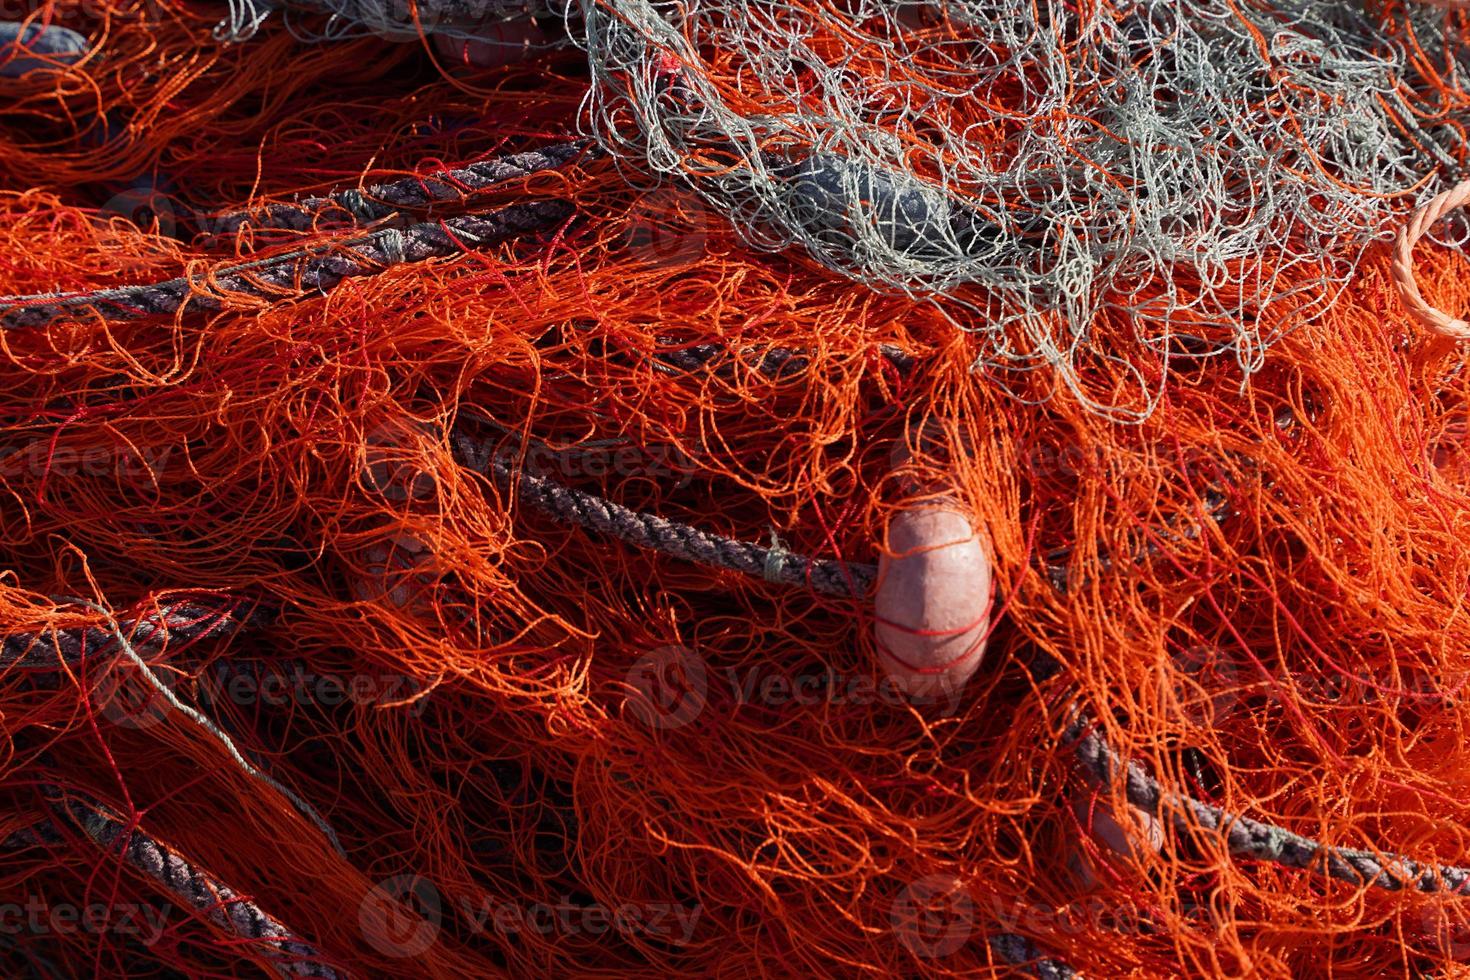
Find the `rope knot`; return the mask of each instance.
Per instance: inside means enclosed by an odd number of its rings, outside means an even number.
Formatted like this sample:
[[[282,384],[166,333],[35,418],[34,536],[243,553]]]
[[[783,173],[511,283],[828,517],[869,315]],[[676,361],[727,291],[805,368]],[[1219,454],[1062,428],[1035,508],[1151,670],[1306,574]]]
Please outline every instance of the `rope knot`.
[[[388,265],[403,264],[406,260],[406,238],[398,228],[387,228],[377,233],[378,240],[385,254],[385,260]]]
[[[338,194],[338,199],[343,207],[347,209],[358,223],[366,224],[375,219],[376,209],[369,203],[360,190],[352,187]]]

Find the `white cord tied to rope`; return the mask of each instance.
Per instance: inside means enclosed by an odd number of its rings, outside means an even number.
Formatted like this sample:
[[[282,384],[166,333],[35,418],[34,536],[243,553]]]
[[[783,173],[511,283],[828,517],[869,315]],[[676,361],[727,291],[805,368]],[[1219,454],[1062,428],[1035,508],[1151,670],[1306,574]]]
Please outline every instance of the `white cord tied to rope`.
[[[767,582],[778,583],[783,581],[781,575],[790,552],[785,546],[774,527],[770,527],[770,545],[765,557],[763,576]]]

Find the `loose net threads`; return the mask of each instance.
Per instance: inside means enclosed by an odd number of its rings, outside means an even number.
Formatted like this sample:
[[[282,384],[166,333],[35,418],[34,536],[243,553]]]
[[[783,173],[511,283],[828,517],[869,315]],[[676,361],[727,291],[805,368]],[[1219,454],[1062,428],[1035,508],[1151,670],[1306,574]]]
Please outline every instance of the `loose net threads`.
[[[1138,336],[1193,335],[1230,280],[1190,281],[1177,257],[1145,258],[1134,302],[1101,306],[1075,350],[1073,387],[1040,370],[991,378],[987,337],[954,329],[955,309],[895,289],[863,290],[792,253],[755,251],[698,192],[624,180],[642,144],[453,196],[433,176],[569,140],[588,84],[559,56],[487,73],[479,96],[434,75],[412,45],[297,46],[274,18],[246,46],[203,43],[213,19],[151,4],[91,94],[32,78],[7,122],[40,110],[56,131],[6,130],[23,154],[4,157],[3,294],[87,293],[176,279],[380,231],[341,227],[340,192],[426,178],[403,215],[423,224],[553,198],[580,216],[568,227],[364,269],[322,291],[293,288],[133,319],[65,317],[0,333],[3,503],[0,507],[0,797],[0,899],[179,905],[166,885],[52,823],[45,786],[93,801],[270,917],[333,968],[358,977],[761,972],[987,975],[1410,975],[1463,970],[1465,896],[1383,886],[1401,869],[1456,871],[1470,823],[1466,774],[1470,392],[1460,351],[1436,348],[1414,361],[1388,248],[1327,245],[1321,262],[1259,259],[1242,304],[1298,294],[1320,317],[1263,345],[1250,386],[1193,357],[1135,358]],[[854,591],[809,589],[802,561],[871,568],[884,526],[941,478],[988,536],[995,557],[997,622],[982,666],[957,699],[917,704],[879,686],[870,609]],[[1459,160],[1440,123],[1460,110],[1458,22],[1416,6],[1382,22],[1382,44],[1414,52],[1390,94],[1418,112],[1367,168],[1402,166],[1411,195],[1339,213],[1345,242],[1419,195],[1429,145]],[[0,954],[11,973],[52,961],[58,974],[240,973],[272,966],[206,913],[171,918],[152,946],[106,932],[51,933]],[[126,108],[131,149],[95,173],[176,172],[176,227],[102,209],[89,147],[66,111]],[[176,700],[209,718],[253,768],[292,788],[341,838],[344,859],[289,799],[266,790],[167,699],[113,695],[98,680],[121,631]],[[1157,809],[1163,846],[1090,853],[1094,883],[1079,882],[1067,859],[1088,838],[1076,804]],[[1467,259],[1453,249],[1423,249],[1414,277],[1449,310],[1470,301]],[[665,79],[676,118],[703,86],[755,119],[770,92],[681,68]],[[843,55],[872,41],[841,41],[849,7],[772,12]],[[811,198],[847,194],[810,165],[775,139],[759,143]],[[246,628],[187,626],[245,596],[274,612]],[[1264,827],[1313,843],[1303,868],[1239,836]],[[1257,10],[1223,20],[1220,69],[1238,80],[1239,31]],[[1017,21],[1051,39],[1088,20],[1049,8]],[[1331,853],[1380,862],[1384,876],[1312,874]],[[1317,138],[1356,96],[1294,110]],[[924,12],[914,43],[926,72],[946,31]],[[585,929],[582,911],[632,909],[638,928]],[[1317,187],[1322,173],[1270,165],[1268,187]],[[201,216],[292,216],[211,235]],[[1284,117],[1257,87],[1247,133]],[[148,45],[176,72],[172,89],[146,71]],[[1125,404],[1140,422],[1119,427],[1093,408]],[[118,610],[115,630],[64,595]],[[696,187],[734,155],[691,162]],[[811,237],[839,254],[853,239],[824,227]],[[856,92],[882,71],[851,61]],[[1086,38],[1063,53],[1088,76]],[[1305,31],[1299,18],[1280,32],[1289,54]],[[333,198],[311,222],[291,208]],[[1086,195],[1055,204],[1090,219]]]
[[[1134,324],[1133,344],[1108,354],[1133,360],[1147,352],[1232,355],[1245,372],[1258,370],[1264,350],[1296,325],[1320,315],[1400,204],[1420,187],[1425,143],[1410,134],[1423,101],[1406,46],[1374,18],[1346,4],[1042,4],[1004,11],[984,3],[789,4],[770,9],[714,2],[679,5],[610,1],[584,4],[585,40],[593,75],[591,126],[605,147],[643,169],[687,182],[761,248],[803,247],[821,262],[872,286],[957,300],[956,323],[984,338],[977,361],[998,372],[1044,365],[1071,383],[1088,368],[1096,322],[1117,313]],[[1428,57],[1464,68],[1461,24],[1414,10],[1415,42]],[[1097,406],[1129,418],[1127,407]]]
[[[565,0],[427,0],[411,5],[384,0],[302,0],[281,6],[293,35],[307,42],[338,41],[369,36],[395,41],[415,41],[429,35],[466,39],[487,45],[517,48],[528,45],[539,50],[550,50],[568,43],[564,34],[559,37],[553,27],[568,14]],[[518,27],[545,24],[552,31],[529,34]],[[258,10],[265,6],[258,0],[244,0]],[[312,14],[329,13],[324,23]]]

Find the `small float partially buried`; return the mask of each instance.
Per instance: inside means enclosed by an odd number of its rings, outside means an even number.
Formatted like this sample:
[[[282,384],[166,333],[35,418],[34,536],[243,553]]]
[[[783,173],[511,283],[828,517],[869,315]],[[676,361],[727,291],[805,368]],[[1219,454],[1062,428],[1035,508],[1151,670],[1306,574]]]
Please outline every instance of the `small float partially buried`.
[[[67,28],[55,25],[49,26],[34,22],[23,23],[0,21],[0,78],[17,78],[38,70],[58,70],[79,61],[88,51],[88,41],[84,36]]]

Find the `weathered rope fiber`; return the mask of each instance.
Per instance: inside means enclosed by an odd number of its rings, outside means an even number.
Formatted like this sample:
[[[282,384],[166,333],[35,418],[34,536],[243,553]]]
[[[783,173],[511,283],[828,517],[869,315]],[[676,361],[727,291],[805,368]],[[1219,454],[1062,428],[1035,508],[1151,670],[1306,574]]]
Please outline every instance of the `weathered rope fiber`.
[[[1149,813],[1158,815],[1164,806],[1178,807],[1173,819],[1184,830],[1204,829],[1222,834],[1233,854],[1311,871],[1341,880],[1395,891],[1410,886],[1420,891],[1464,893],[1470,885],[1470,868],[1433,867],[1409,859],[1371,851],[1331,847],[1273,825],[1230,814],[1220,808],[1189,797],[1168,793],[1135,763],[1126,764],[1128,801]],[[649,514],[641,514],[605,500],[526,473],[514,477],[512,467],[497,459],[488,465],[501,480],[515,479],[521,496],[559,519],[608,534],[627,542],[687,560],[767,578],[765,562],[770,549],[717,536]],[[877,570],[869,565],[846,565],[782,552],[783,571],[778,581],[837,595],[861,595],[870,587]],[[1096,732],[1085,732],[1080,721],[1064,738],[1077,743],[1075,751],[1082,767],[1107,785],[1126,767]],[[471,459],[482,450],[461,436],[456,442],[462,458]],[[1038,967],[1041,976],[1067,976],[1063,966]],[[862,583],[863,591],[854,593],[849,583]],[[1402,874],[1393,873],[1386,865],[1401,867]]]
[[[336,832],[312,805],[295,792],[245,758],[231,736],[222,730],[215,721],[197,709],[182,702],[178,697],[154,672],[134,647],[119,625],[104,607],[93,605],[94,610],[108,617],[111,635],[116,642],[120,659],[131,663],[148,685],[171,706],[213,737],[225,750],[236,765],[248,776],[273,789],[284,797],[293,808],[317,828],[341,857],[347,857]]]
[[[512,481],[519,494],[544,512],[578,526],[607,533],[629,543],[689,561],[758,576],[772,582],[803,586],[828,594],[852,597],[866,595],[876,578],[877,566],[864,563],[842,563],[796,555],[779,546],[766,547],[719,536],[652,514],[638,513],[609,500],[522,471],[518,477],[504,459],[488,460],[486,443],[470,435],[458,432],[453,439],[460,461],[481,473],[489,467],[499,479]],[[1073,586],[1067,560],[1074,549],[1064,545],[1037,556],[1036,568],[1059,593],[1087,585],[1085,579]],[[682,371],[694,371],[719,359],[721,348],[703,344],[698,350],[657,355],[657,360],[670,362]],[[805,368],[798,353],[776,349],[763,352],[756,368],[771,377]],[[1229,496],[1220,488],[1210,488],[1205,494],[1205,519],[1221,525],[1233,514]],[[1162,553],[1159,543],[1151,538],[1141,541],[1123,561],[1105,555],[1098,558],[1102,571]],[[1160,529],[1156,534],[1166,541],[1195,539],[1202,533],[1202,524],[1184,521],[1181,526]],[[904,363],[885,352],[895,366]]]
[[[1186,830],[1204,829],[1224,833],[1232,853],[1318,873],[1354,884],[1365,883],[1392,891],[1410,887],[1426,892],[1470,893],[1470,868],[1448,866],[1434,867],[1382,852],[1331,847],[1278,827],[1236,815],[1190,797],[1167,793],[1135,762],[1125,762],[1082,720],[1066,733],[1085,769],[1104,783],[1112,783],[1123,773],[1129,801],[1150,813],[1160,813],[1162,807],[1177,807],[1176,820]],[[612,521],[619,529],[608,532],[636,544],[662,534],[658,541],[674,540],[673,549],[692,539],[710,542],[689,546],[689,555],[718,555],[714,558],[675,556],[757,576],[763,572],[744,567],[749,555],[766,549],[712,535],[646,515],[639,515],[599,498],[531,476],[528,497],[533,502],[547,501],[547,510],[583,527],[607,530],[604,521]],[[168,626],[161,626],[157,618],[137,619],[134,638],[159,635],[165,627],[175,639],[215,636],[267,621],[268,615],[257,610],[243,618],[234,618],[221,611],[188,603],[167,608]],[[110,631],[95,627],[41,634],[51,642],[50,655],[63,650],[69,661],[82,658],[84,648],[94,655],[117,639]],[[785,552],[785,559],[793,568],[822,567],[835,564]],[[867,565],[847,565],[855,581],[865,581],[876,571]],[[5,840],[9,848],[41,839],[23,832]],[[1050,676],[1059,666],[1040,655],[1044,675]],[[734,546],[741,562],[723,563],[728,546]],[[21,662],[29,666],[51,666],[48,660],[35,661],[29,653]],[[785,584],[806,585],[807,581],[787,575],[781,579]],[[11,637],[5,641],[37,643],[37,636]],[[1386,865],[1402,868],[1402,873],[1391,872]],[[657,543],[640,546],[665,550]],[[649,528],[643,519],[660,522]],[[628,529],[630,519],[639,530]]]
[[[779,348],[763,348],[737,352],[717,344],[700,344],[676,350],[662,351],[655,355],[656,362],[668,369],[686,373],[704,370],[728,372],[733,361],[740,360],[753,364],[755,370],[768,378],[779,379],[806,370],[810,363],[810,355],[801,351]],[[912,372],[917,362],[913,356],[892,345],[879,345],[878,354],[903,376]]]
[[[345,980],[347,975],[326,963],[321,953],[260,907],[164,843],[153,838],[104,805],[74,790],[46,787],[46,799],[57,819],[75,826],[104,852],[115,855],[202,914],[206,919],[233,936],[249,941],[261,952],[280,976]],[[55,827],[32,831],[37,841],[55,840]]]

